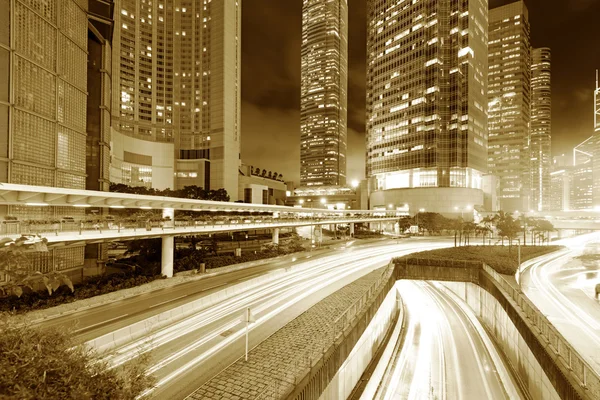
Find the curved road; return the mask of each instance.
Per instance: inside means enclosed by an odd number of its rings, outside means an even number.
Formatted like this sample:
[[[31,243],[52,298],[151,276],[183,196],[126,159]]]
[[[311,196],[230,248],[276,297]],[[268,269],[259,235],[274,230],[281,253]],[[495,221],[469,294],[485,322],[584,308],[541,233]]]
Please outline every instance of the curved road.
[[[503,362],[492,341],[467,305],[455,296],[448,294],[439,288],[438,284],[421,281],[398,281],[397,286],[405,306],[405,334],[403,342],[399,344],[384,376],[384,380],[375,398],[379,400],[400,399],[446,399],[450,400],[493,399],[513,399],[525,398]]]
[[[258,322],[251,325],[250,346],[254,346],[323,298],[373,270],[387,265],[392,257],[451,245],[451,241],[437,238],[397,241],[382,241],[338,250],[295,260],[288,259],[265,265],[265,272],[255,269],[238,271],[177,286],[108,305],[100,310],[92,310],[48,321],[47,324],[62,324],[80,319],[80,339],[92,338],[126,325],[162,310],[185,304],[195,298],[272,270],[276,264],[280,269],[295,264],[295,269],[265,284],[247,289],[244,293],[228,299],[127,344],[113,350],[104,359],[114,366],[131,361],[141,353],[149,352],[152,358],[151,372],[157,377],[158,384],[155,390],[146,394],[156,398],[178,399],[183,398],[244,354],[244,324],[240,321],[246,307],[250,307]]]
[[[590,365],[600,375],[600,304],[595,297],[594,289],[596,284],[600,283],[600,233],[594,233],[569,239],[562,240],[555,243],[566,246],[567,250],[543,256],[524,264],[523,268],[522,285],[523,291],[565,338]]]

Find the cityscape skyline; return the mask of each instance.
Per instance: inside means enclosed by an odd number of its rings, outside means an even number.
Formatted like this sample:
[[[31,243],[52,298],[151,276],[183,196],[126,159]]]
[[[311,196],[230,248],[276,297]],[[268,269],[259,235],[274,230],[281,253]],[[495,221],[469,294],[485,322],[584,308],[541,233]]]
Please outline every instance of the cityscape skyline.
[[[243,10],[242,117],[242,154],[248,154],[247,161],[261,160],[264,164],[274,163],[287,179],[299,181],[299,124],[301,1],[269,4],[267,18],[257,25],[255,14],[260,7]],[[591,48],[595,36],[590,28],[593,14],[600,11],[600,3],[596,2],[559,4],[550,8],[541,0],[525,1],[530,11],[533,47],[547,46],[552,49],[553,139],[553,155],[572,152],[572,148],[593,134],[593,111],[592,107],[595,70],[600,64],[600,55],[596,52],[586,52],[584,48]],[[364,92],[366,33],[365,21],[366,7],[358,1],[349,0],[348,153],[348,181],[364,177]],[[552,28],[558,24],[573,23],[577,19],[577,24],[567,32]],[[490,7],[496,7],[512,1],[490,1]],[[269,86],[253,84],[268,78]],[[265,121],[265,115],[269,115],[269,121]],[[259,47],[264,50],[256,52]]]

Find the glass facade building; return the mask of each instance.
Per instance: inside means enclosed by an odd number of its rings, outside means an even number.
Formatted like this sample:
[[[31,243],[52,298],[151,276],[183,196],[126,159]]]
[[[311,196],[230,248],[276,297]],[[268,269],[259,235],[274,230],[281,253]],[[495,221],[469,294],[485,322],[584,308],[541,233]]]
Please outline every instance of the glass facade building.
[[[348,7],[347,0],[303,0],[302,20],[301,71],[301,158],[300,172],[301,186],[318,186],[345,185],[346,181],[347,115],[347,68],[348,46]]]
[[[490,173],[498,177],[498,200],[501,209],[510,212],[518,210],[527,211],[531,209],[530,198],[531,183],[530,164],[530,112],[531,60],[530,29],[528,11],[522,0],[490,10],[489,39],[488,113],[489,117],[489,161]]]
[[[210,189],[225,188],[234,201],[237,196],[240,145],[241,87],[240,77],[241,41],[241,0],[116,0],[115,5],[115,31],[113,58],[113,128],[121,133],[141,140],[174,144],[174,159],[189,159],[190,154],[203,153],[211,162]],[[152,186],[152,172],[147,165],[121,160],[122,177],[129,177],[135,170],[146,175],[138,184]],[[174,171],[170,187],[175,188],[176,173]],[[140,159],[146,154],[138,154]]]
[[[370,0],[367,4],[368,21],[367,36],[367,141],[366,173],[372,182],[372,188],[379,191],[408,188],[459,188],[482,189],[482,176],[487,172],[487,89],[488,55],[487,46],[488,0],[423,0],[417,1],[391,0]]]
[[[549,48],[539,48],[532,51],[531,81],[531,114],[530,137],[531,158],[530,162],[531,180],[531,206],[538,211],[549,210],[550,182],[550,172],[552,164],[551,147],[551,52]]]

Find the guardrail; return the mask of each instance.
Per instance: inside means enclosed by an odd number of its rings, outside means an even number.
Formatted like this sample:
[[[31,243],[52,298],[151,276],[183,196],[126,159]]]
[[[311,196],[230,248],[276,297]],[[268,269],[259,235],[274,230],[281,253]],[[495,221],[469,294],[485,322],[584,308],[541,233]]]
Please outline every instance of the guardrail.
[[[319,218],[314,219],[306,218],[301,219],[287,218],[279,218],[271,220],[235,220],[223,221],[219,220],[211,221],[143,221],[132,222],[110,221],[88,221],[84,220],[78,221],[54,223],[35,223],[13,222],[0,224],[0,237],[13,237],[21,235],[31,235],[58,236],[63,233],[81,235],[85,232],[95,232],[102,233],[106,231],[121,233],[121,231],[131,231],[135,232],[142,231],[152,232],[158,229],[164,231],[168,229],[188,229],[192,230],[196,228],[232,228],[248,226],[248,230],[259,229],[269,229],[269,226],[277,227],[286,224],[291,227],[295,224],[302,225],[322,225],[340,223],[339,224],[369,222],[384,220],[388,221],[396,218],[383,217],[344,217],[339,219]],[[266,226],[258,228],[252,225]],[[177,234],[184,234],[180,230]]]
[[[553,325],[548,319],[519,289],[514,287],[505,277],[497,272],[487,265],[483,264],[482,268],[502,289],[517,305],[525,315],[528,321],[536,330],[538,335],[546,341],[547,347],[553,352],[556,357],[576,379],[582,389],[594,399],[600,398],[600,377],[595,371],[579,354]]]
[[[470,282],[482,286],[485,280],[491,280],[494,286],[502,296],[507,296],[509,301],[514,303],[514,308],[518,308],[523,315],[525,323],[533,334],[538,335],[534,339],[542,346],[556,365],[558,369],[572,385],[574,390],[585,398],[600,399],[600,377],[594,370],[569,343],[540,310],[534,305],[532,301],[502,275],[486,264],[476,261],[469,261],[417,258],[407,257],[396,261],[396,279],[415,279]],[[479,276],[483,273],[487,278]]]
[[[393,265],[389,265],[363,295],[352,304],[329,326],[333,329],[321,340],[322,348],[312,347],[297,355],[290,363],[292,373],[287,376],[284,382],[277,382],[272,384],[256,397],[256,400],[276,399],[284,398],[302,400],[318,399],[349,354],[383,301],[395,283]],[[368,320],[363,324],[358,324],[364,318]],[[290,385],[293,389],[289,390]]]

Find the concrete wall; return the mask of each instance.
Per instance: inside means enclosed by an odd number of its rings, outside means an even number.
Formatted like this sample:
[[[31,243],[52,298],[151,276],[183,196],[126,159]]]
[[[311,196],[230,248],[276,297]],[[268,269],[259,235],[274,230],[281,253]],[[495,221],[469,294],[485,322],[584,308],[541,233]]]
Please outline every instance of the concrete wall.
[[[542,370],[561,399],[600,399],[600,377],[584,361],[548,320],[518,288],[488,266],[475,262],[455,262],[443,260],[427,260],[408,257],[398,261],[395,271],[396,279],[432,280],[462,282],[469,282],[479,286],[491,296],[504,311],[522,339],[522,343],[515,339],[505,339],[505,336],[514,331],[508,330],[503,331],[500,327],[503,322],[507,322],[488,296],[480,296],[481,300],[480,305],[474,308],[475,312],[485,313],[485,320],[494,331],[493,334],[504,340],[508,350],[519,348],[522,353],[517,360],[517,370],[523,380],[539,393],[549,393],[545,387],[545,379],[538,373]],[[527,357],[527,351],[519,347],[524,343],[542,368],[537,368],[532,359]],[[426,263],[435,263],[431,268]]]
[[[365,331],[325,390],[318,399],[321,400],[330,400],[347,399],[350,395],[359,381],[362,375],[370,363],[382,342],[390,326],[394,320],[394,316],[398,313],[397,290],[391,290],[385,298],[379,309]]]
[[[356,316],[352,319],[350,324],[330,348],[325,351],[321,359],[315,362],[302,380],[298,382],[295,389],[284,398],[298,400],[317,400],[326,390],[342,366],[349,358],[353,350],[357,345],[382,304],[387,298],[389,293],[394,291],[395,279],[391,268],[386,272],[387,276],[380,286],[371,293],[366,302]]]
[[[473,283],[461,282],[445,282],[443,286],[466,302],[494,339],[495,343],[500,349],[508,361],[513,371],[533,399],[549,399],[555,400],[561,399],[551,382],[525,340],[507,313],[496,299],[488,292]]]
[[[173,143],[157,142],[144,140],[125,135],[113,129],[111,137],[111,159],[110,180],[114,183],[119,183],[132,184],[123,181],[122,167],[125,162],[125,152],[151,157],[151,165],[143,164],[136,164],[136,166],[152,168],[152,188],[163,190],[168,188],[174,189],[174,172],[175,163]]]

